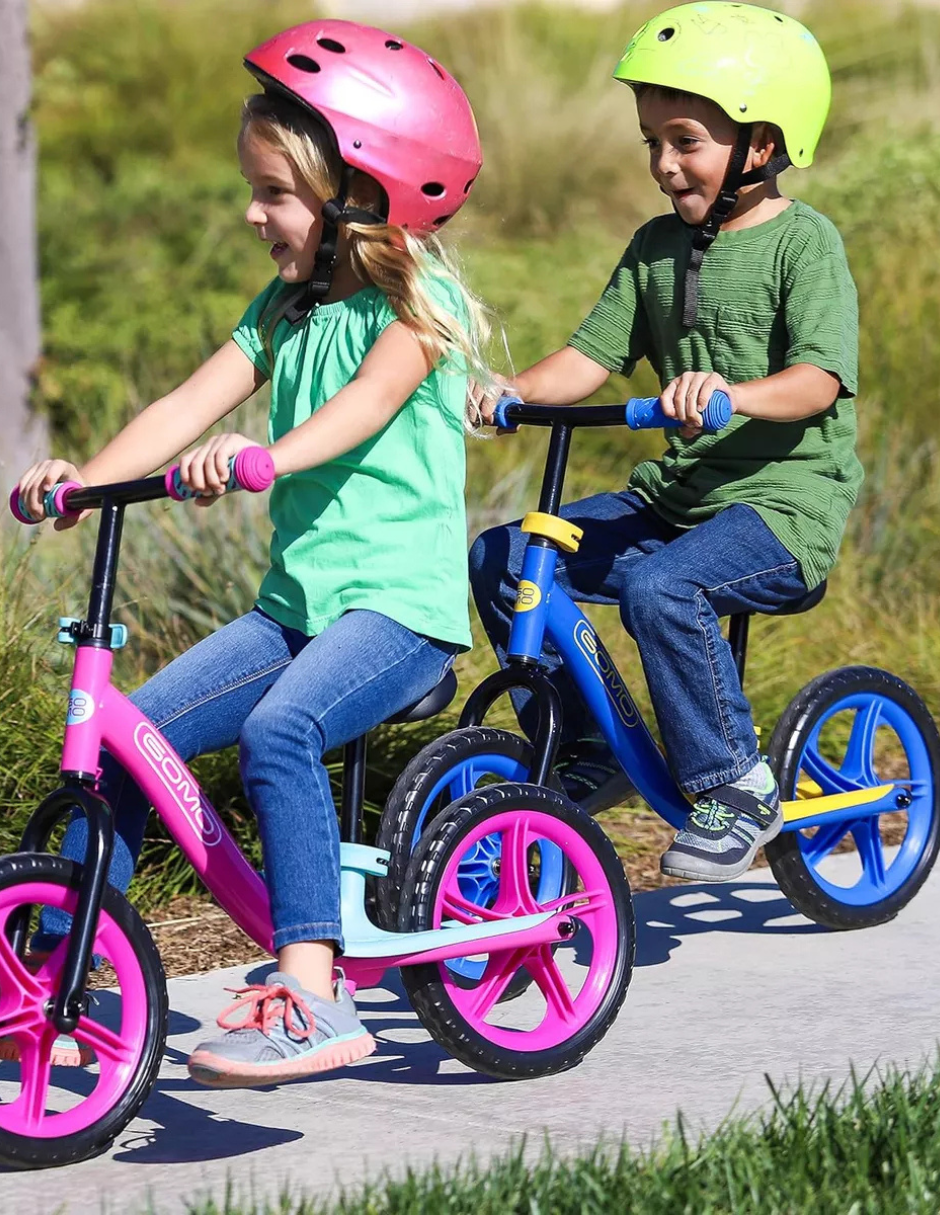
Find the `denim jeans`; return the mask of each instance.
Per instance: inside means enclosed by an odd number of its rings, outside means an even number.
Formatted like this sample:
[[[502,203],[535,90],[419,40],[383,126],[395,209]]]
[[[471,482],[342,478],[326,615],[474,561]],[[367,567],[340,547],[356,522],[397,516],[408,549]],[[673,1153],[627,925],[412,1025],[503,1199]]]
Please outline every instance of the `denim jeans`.
[[[807,593],[797,562],[752,508],[737,503],[695,527],[681,530],[665,522],[638,494],[627,491],[601,494],[564,506],[560,514],[585,529],[578,553],[559,555],[555,580],[577,603],[618,604],[623,624],[636,641],[657,720],[673,774],[684,791],[693,794],[739,778],[759,760],[759,754],[749,706],[744,695],[729,646],[720,629],[719,616],[776,608]],[[527,538],[516,523],[485,531],[470,549],[471,585],[483,625],[501,663],[505,665],[514,596]],[[589,723],[584,702],[553,651],[548,646],[543,657],[564,704],[564,741],[597,731]],[[533,734],[536,710],[524,692],[515,701],[523,730]]]
[[[196,644],[130,696],[185,761],[238,742],[241,774],[248,801],[258,821],[277,948],[306,940],[335,940],[342,948],[338,824],[323,754],[368,731],[421,698],[438,683],[454,660],[455,647],[416,634],[389,618],[369,610],[350,611],[314,638],[281,625],[257,608]],[[126,892],[142,843],[150,805],[113,757],[103,755],[103,791],[114,811],[115,843],[109,876],[112,885]],[[49,948],[68,930],[70,916],[47,907],[33,948]],[[69,824],[61,854],[78,862],[84,858],[88,826],[80,815]]]

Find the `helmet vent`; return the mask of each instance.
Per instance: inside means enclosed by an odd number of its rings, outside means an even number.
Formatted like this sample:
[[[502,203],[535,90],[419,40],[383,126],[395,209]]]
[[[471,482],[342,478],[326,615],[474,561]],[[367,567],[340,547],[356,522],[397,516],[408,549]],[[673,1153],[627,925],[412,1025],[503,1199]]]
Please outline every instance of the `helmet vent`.
[[[776,14],[774,14],[774,18],[780,23],[784,23],[782,17]]]
[[[292,54],[287,57],[287,62],[293,67],[301,71],[313,74],[320,72],[320,66],[316,61],[305,55],[301,54]]]
[[[317,38],[318,45],[329,52],[338,53],[345,53],[346,49],[344,45],[330,37]]]
[[[440,67],[433,59],[429,59],[428,61],[433,69],[442,80],[446,79],[445,75],[443,71]]]
[[[673,27],[667,27],[659,31],[657,37],[659,41],[664,42],[669,41],[674,36],[676,31]]]
[[[438,217],[433,221],[434,227],[438,227],[442,226],[452,218],[454,213],[452,213]]]
[[[471,178],[465,185],[464,190],[464,194],[468,194],[473,184],[474,184],[475,178]]]
[[[391,39],[385,42],[385,45],[389,50],[396,51],[403,49],[403,42]]]
[[[436,198],[441,197],[445,194],[445,186],[438,182],[427,182],[422,185],[421,190],[427,196]]]

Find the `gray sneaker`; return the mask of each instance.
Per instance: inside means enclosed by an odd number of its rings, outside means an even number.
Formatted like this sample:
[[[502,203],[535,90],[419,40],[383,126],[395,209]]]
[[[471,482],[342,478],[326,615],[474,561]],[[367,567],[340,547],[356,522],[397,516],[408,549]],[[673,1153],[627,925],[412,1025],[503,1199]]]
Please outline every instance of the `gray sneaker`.
[[[682,830],[677,835],[671,847],[661,858],[660,868],[664,874],[685,879],[719,882],[732,880],[740,876],[750,867],[759,848],[777,836],[783,825],[778,786],[770,774],[765,789],[756,794],[734,785],[723,785],[699,795]]]
[[[335,1002],[327,1001],[301,988],[296,977],[277,972],[268,976],[266,982],[235,990],[240,997],[219,1016],[218,1025],[227,1031],[222,1037],[199,1044],[188,1059],[190,1077],[203,1085],[219,1088],[260,1087],[305,1077],[352,1063],[376,1051],[375,1041],[362,1024],[342,978],[334,983]],[[227,1019],[230,1013],[245,1010],[245,1018],[234,1025]]]

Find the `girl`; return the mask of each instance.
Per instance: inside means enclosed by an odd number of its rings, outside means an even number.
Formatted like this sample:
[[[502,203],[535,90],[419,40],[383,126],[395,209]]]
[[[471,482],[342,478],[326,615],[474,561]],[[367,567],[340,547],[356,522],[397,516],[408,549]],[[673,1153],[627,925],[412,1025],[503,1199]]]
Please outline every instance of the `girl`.
[[[482,163],[473,113],[459,85],[421,50],[370,26],[324,19],[289,29],[250,53],[245,64],[265,88],[245,104],[237,154],[252,195],[245,218],[270,251],[278,276],[249,307],[230,340],[178,389],[149,406],[81,470],[55,459],[32,466],[19,482],[28,511],[40,516],[43,492],[62,479],[104,483],[148,475],[270,381],[269,449],[278,479],[271,493],[272,559],[253,611],[197,644],[140,689],[133,699],[185,759],[239,742],[242,780],[260,829],[278,964],[262,989],[235,1003],[246,1015],[236,1027],[221,1015],[224,1037],[199,1045],[190,1060],[191,1075],[207,1085],[248,1086],[295,1078],[359,1059],[376,1049],[340,979],[333,983],[334,954],[341,949],[338,825],[322,756],[424,696],[469,643],[463,436],[469,367],[477,365],[484,324],[480,309],[447,268],[433,233],[463,205]],[[117,837],[109,880],[125,891],[138,856],[149,806],[107,755],[102,783],[115,811]],[[224,490],[230,459],[252,440],[224,433],[181,457],[181,475],[207,506]],[[67,929],[68,918],[47,910],[35,948],[48,951]],[[81,860],[87,837],[83,818],[70,824],[62,853]],[[71,1063],[85,1062],[73,1041]]]

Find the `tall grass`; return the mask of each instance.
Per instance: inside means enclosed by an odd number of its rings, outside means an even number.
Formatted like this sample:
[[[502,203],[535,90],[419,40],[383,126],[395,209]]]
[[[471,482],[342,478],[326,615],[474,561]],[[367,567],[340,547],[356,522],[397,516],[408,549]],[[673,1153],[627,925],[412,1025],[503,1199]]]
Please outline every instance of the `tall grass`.
[[[51,414],[58,450],[80,460],[145,403],[178,382],[227,335],[248,300],[270,276],[270,264],[240,217],[245,195],[233,151],[240,101],[253,86],[240,65],[242,53],[276,29],[310,16],[307,0],[135,0],[91,0],[80,8],[38,7],[35,19],[36,120],[40,139],[40,238],[45,344],[36,402]],[[940,13],[916,8],[886,15],[877,4],[840,0],[809,6],[803,17],[819,34],[833,67],[836,101],[816,167],[786,174],[785,184],[831,216],[843,232],[862,303],[860,449],[868,476],[827,600],[811,618],[757,622],[747,684],[759,719],[768,727],[798,686],[818,670],[842,661],[872,661],[895,668],[940,712],[940,484],[935,419],[940,366],[940,259],[932,255],[940,225]],[[610,70],[631,31],[658,6],[638,2],[602,15],[534,5],[425,22],[408,32],[454,69],[478,112],[487,162],[478,186],[451,233],[473,286],[494,305],[505,327],[511,356],[495,341],[493,364],[520,367],[563,343],[596,298],[637,222],[663,208],[644,166],[629,90],[609,80]],[[203,634],[249,606],[267,555],[263,504],[244,495],[203,512],[156,504],[130,512],[123,551],[119,616],[132,625],[132,646],[117,660],[118,677],[130,688]],[[94,535],[87,524],[65,537],[45,534],[20,565],[8,538],[0,537],[4,569],[0,653],[0,833],[52,780],[64,690],[64,661],[47,642],[55,613],[82,611]],[[533,506],[545,435],[469,444],[468,512],[471,533]],[[657,454],[660,436],[588,431],[575,436],[566,497],[622,486],[636,461]],[[377,740],[370,795],[380,801],[407,749],[445,726],[446,719],[406,733],[388,732]],[[244,816],[231,757],[204,766],[210,793]],[[615,653],[629,673],[639,669],[613,611],[597,614]],[[642,367],[629,384],[613,376],[597,399],[655,391],[652,372]],[[493,664],[479,636],[480,647],[460,663],[464,691]],[[261,438],[263,402],[235,414],[234,425]]]

